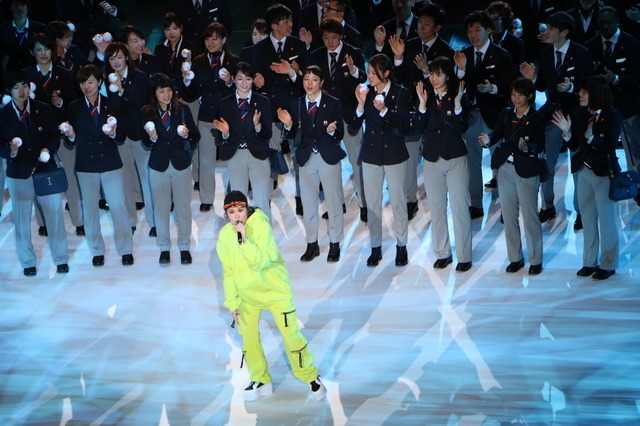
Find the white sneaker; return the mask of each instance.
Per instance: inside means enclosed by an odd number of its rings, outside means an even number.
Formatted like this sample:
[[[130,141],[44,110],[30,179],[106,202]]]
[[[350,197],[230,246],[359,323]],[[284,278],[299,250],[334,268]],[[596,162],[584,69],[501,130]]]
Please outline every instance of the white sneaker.
[[[309,385],[313,394],[317,400],[321,400],[326,396],[327,392],[326,388],[320,380],[319,376],[318,378],[313,381],[309,383]]]
[[[248,387],[245,388],[243,393],[245,401],[255,401],[264,396],[269,395],[273,392],[271,383],[264,383],[251,381]]]

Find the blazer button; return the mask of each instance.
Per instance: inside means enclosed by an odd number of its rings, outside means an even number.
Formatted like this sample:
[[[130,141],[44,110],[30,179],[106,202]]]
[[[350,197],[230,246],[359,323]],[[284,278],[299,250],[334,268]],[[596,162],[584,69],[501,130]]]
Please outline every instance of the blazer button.
[[[440,134],[441,132],[441,130],[437,130],[437,133]]]

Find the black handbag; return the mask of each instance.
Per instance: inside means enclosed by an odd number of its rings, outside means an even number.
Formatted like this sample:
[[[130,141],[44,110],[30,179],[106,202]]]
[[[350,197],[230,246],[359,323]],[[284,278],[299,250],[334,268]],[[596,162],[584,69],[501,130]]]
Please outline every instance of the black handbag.
[[[32,177],[35,194],[41,196],[55,194],[67,191],[68,187],[68,182],[66,176],[65,171],[61,166],[54,169],[38,171],[33,173]]]
[[[640,182],[640,175],[636,171],[630,170],[630,171],[614,173],[610,178],[609,197],[611,201],[618,201],[635,198],[638,193],[638,188],[637,186]]]
[[[271,171],[274,174],[282,175],[289,172],[289,168],[283,153],[282,151],[276,149],[270,148],[269,155],[270,159]]]

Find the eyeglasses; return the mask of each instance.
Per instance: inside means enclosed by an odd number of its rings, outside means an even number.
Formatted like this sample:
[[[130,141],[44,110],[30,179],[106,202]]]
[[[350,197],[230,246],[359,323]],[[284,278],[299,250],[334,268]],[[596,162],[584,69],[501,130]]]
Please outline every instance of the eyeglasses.
[[[343,9],[335,8],[331,7],[327,2],[323,7],[327,10],[330,10],[338,12],[342,12],[344,11]]]

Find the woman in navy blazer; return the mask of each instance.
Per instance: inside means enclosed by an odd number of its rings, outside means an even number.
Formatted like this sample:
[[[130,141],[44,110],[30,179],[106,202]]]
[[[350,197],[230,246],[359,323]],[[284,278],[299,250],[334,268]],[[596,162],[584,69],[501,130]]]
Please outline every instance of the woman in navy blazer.
[[[522,213],[529,263],[529,275],[538,275],[542,270],[542,257],[543,253],[542,230],[537,208],[540,177],[543,172],[543,159],[538,159],[544,152],[546,118],[535,109],[535,85],[531,80],[521,77],[511,83],[511,101],[514,106],[503,109],[500,113],[491,137],[483,133],[477,139],[483,147],[499,144],[491,156],[491,168],[497,170],[498,190],[504,224],[508,258],[510,262],[505,271],[509,273],[514,273],[520,270],[524,265],[519,218],[519,212]]]
[[[31,217],[34,199],[37,199],[49,229],[48,238],[53,259],[59,273],[69,272],[66,231],[64,224],[61,200],[61,193],[42,196],[35,196],[32,178],[33,171],[39,170],[56,169],[54,155],[60,144],[53,115],[48,105],[41,102],[29,100],[29,80],[25,72],[13,72],[7,73],[4,81],[6,89],[11,95],[13,101],[0,110],[0,157],[7,158],[7,183],[11,197],[17,254],[25,276],[36,275],[36,253],[31,241]]]
[[[143,109],[143,124],[144,128],[143,143],[152,149],[149,160],[149,178],[154,205],[155,221],[157,232],[157,244],[161,251],[159,263],[164,264],[170,263],[170,221],[171,203],[174,202],[178,229],[178,244],[181,254],[181,264],[191,264],[190,243],[192,218],[190,205],[191,199],[191,175],[190,171],[192,151],[200,139],[200,133],[194,121],[189,108],[176,95],[172,80],[166,74],[155,74],[150,77],[149,102]]]
[[[133,228],[137,225],[137,208],[144,208],[147,222],[151,229],[148,235],[152,236],[156,234],[153,216],[153,206],[147,168],[150,152],[140,143],[143,131],[140,125],[142,118],[141,108],[146,104],[149,84],[149,76],[136,68],[125,44],[118,42],[113,42],[105,49],[105,67],[107,76],[111,77],[115,75],[115,81],[104,83],[109,86],[107,92],[110,100],[120,105],[122,112],[120,127],[124,131],[126,138],[123,144],[118,146],[123,166],[124,181],[128,184],[124,187],[127,211]]]
[[[238,58],[227,49],[227,30],[222,24],[215,22],[208,25],[204,31],[203,36],[205,51],[194,58],[192,66],[194,77],[192,81],[183,79],[184,86],[183,91],[191,99],[201,98],[198,113],[198,127],[202,137],[198,147],[198,176],[194,179],[199,182],[199,193],[201,202],[200,211],[209,211],[213,204],[215,192],[215,178],[216,146],[213,134],[213,120],[218,117],[217,110],[220,99],[232,93],[232,80],[238,60]]]
[[[363,138],[360,154],[362,165],[363,184],[368,212],[368,225],[371,241],[372,251],[367,261],[367,266],[377,266],[382,257],[382,203],[383,181],[386,175],[389,196],[394,218],[394,230],[397,242],[395,264],[402,267],[408,263],[408,256],[406,247],[408,231],[407,206],[404,187],[406,169],[409,156],[404,141],[404,136],[409,128],[409,93],[405,88],[393,83],[391,74],[392,62],[385,54],[376,54],[370,60],[367,74],[370,84],[368,89],[361,90],[362,86],[357,87],[355,93],[358,102],[353,121],[350,126],[357,130],[366,120],[366,129],[363,133]]]
[[[267,216],[271,216],[270,204],[271,184],[270,178],[269,141],[272,135],[272,126],[271,107],[269,98],[252,90],[254,74],[249,63],[241,62],[237,65],[234,81],[236,89],[235,93],[220,100],[218,112],[218,117],[213,123],[218,132],[219,150],[220,159],[228,162],[229,185],[231,189],[247,193],[250,181],[252,188],[253,204],[263,210]]]
[[[416,87],[419,103],[413,122],[414,130],[422,135],[423,147],[425,188],[430,205],[432,218],[432,245],[437,257],[433,268],[440,269],[446,268],[453,260],[448,228],[447,202],[450,201],[458,264],[456,270],[462,272],[469,270],[472,265],[472,249],[471,220],[469,213],[470,196],[468,187],[469,173],[466,144],[462,136],[468,129],[469,102],[464,92],[464,82],[458,82],[455,72],[453,61],[447,57],[437,57],[430,65],[429,90],[419,81]]]
[[[609,199],[610,175],[621,171],[615,152],[620,135],[623,121],[620,113],[612,107],[613,97],[608,85],[602,76],[592,76],[587,79],[578,93],[580,106],[565,118],[559,110],[554,113],[552,121],[562,131],[562,135],[568,146],[575,153],[571,158],[571,172],[577,175],[577,192],[582,218],[584,234],[583,267],[577,272],[577,276],[591,276],[596,279],[603,280],[613,275],[618,265],[619,248],[618,221],[615,202]]]
[[[54,63],[64,68],[70,72],[74,78],[80,67],[90,63],[86,56],[82,52],[78,46],[71,44],[72,41],[71,32],[67,24],[61,21],[52,21],[46,25],[46,33],[52,44],[55,56]]]
[[[319,197],[319,185],[323,187],[328,208],[330,249],[326,260],[336,262],[340,257],[340,244],[344,235],[343,213],[342,209],[343,197],[341,160],[347,156],[340,144],[344,134],[344,125],[340,100],[322,92],[323,74],[321,67],[313,65],[304,69],[302,83],[306,95],[294,100],[289,111],[278,109],[278,118],[284,125],[286,138],[293,139],[296,144],[296,160],[300,168],[299,170],[302,204],[305,212],[303,219],[306,234],[307,248],[300,260],[309,261],[319,255],[318,235],[319,219],[318,211]],[[300,137],[294,136],[299,131]]]
[[[101,231],[98,204],[101,184],[109,206],[114,226],[114,237],[117,253],[122,255],[122,265],[132,265],[134,261],[132,254],[132,233],[126,210],[123,188],[122,162],[118,150],[118,145],[124,141],[126,135],[118,125],[108,127],[108,119],[113,116],[118,122],[121,118],[119,105],[99,94],[99,89],[102,83],[102,75],[95,65],[87,65],[79,69],[76,79],[84,96],[71,103],[68,108],[68,120],[69,128],[62,130],[69,142],[76,147],[75,169],[83,199],[82,203],[86,235],[90,250],[93,256],[92,262],[95,267],[104,265],[105,246]]]

